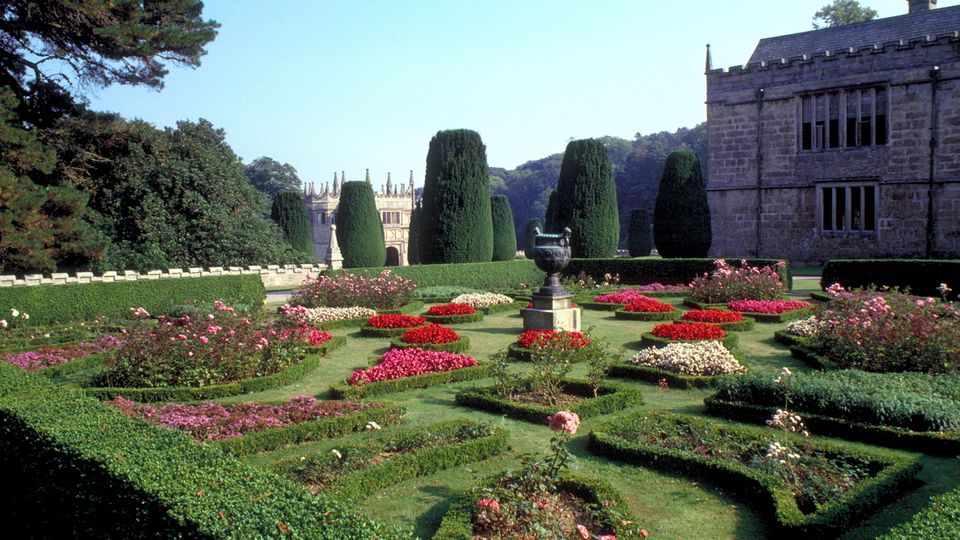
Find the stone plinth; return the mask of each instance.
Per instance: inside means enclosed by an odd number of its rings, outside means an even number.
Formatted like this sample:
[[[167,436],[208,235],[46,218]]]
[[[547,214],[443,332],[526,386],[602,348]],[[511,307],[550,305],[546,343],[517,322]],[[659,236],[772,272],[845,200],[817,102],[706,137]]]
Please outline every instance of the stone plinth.
[[[532,300],[534,307],[522,309],[522,314],[524,322],[524,331],[547,329],[570,331],[580,331],[580,309],[572,307],[571,299],[572,295],[567,294],[560,296],[548,296],[534,295]]]

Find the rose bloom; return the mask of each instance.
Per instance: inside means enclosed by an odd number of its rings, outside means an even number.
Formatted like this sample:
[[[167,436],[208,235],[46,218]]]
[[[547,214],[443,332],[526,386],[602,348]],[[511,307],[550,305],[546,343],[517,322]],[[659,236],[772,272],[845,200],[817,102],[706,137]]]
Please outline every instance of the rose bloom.
[[[572,435],[576,433],[580,424],[580,419],[577,414],[569,410],[562,410],[548,417],[550,430],[559,431],[563,431]]]
[[[495,514],[499,514],[500,510],[500,505],[498,501],[493,499],[480,499],[477,503],[477,508],[481,511],[489,509]]]

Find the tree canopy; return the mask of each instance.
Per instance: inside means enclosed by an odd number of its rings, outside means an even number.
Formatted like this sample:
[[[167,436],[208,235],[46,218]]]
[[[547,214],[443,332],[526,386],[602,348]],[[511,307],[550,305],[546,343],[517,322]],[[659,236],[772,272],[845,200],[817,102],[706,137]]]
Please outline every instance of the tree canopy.
[[[827,4],[817,11],[813,17],[812,23],[813,29],[820,29],[845,25],[869,21],[874,19],[878,16],[878,12],[872,8],[861,5],[858,0],[834,0],[831,4]]]
[[[264,156],[256,159],[246,166],[244,173],[254,187],[271,199],[281,192],[290,191],[302,191],[302,185],[296,169],[291,164],[281,163],[269,157]]]

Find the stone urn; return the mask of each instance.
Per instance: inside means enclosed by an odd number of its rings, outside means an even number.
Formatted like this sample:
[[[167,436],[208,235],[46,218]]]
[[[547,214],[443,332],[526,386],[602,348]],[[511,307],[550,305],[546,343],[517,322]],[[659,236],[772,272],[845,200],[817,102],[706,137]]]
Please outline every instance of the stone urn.
[[[568,297],[569,293],[560,285],[559,274],[569,264],[571,257],[570,243],[571,229],[565,228],[561,234],[543,234],[538,227],[535,231],[533,254],[533,259],[538,268],[547,273],[546,279],[536,295],[544,297]]]

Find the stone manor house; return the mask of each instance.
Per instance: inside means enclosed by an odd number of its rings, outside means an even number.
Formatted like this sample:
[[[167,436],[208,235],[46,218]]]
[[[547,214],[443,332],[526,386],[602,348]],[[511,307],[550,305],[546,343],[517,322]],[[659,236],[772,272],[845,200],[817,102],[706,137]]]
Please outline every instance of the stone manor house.
[[[389,173],[385,184],[375,194],[376,205],[383,225],[387,254],[386,266],[408,266],[408,246],[410,221],[415,202],[415,193],[413,173],[411,170],[408,185],[394,185]],[[345,172],[341,172],[339,180],[335,172],[332,186],[327,182],[319,191],[312,182],[305,189],[305,200],[312,227],[313,255],[315,259],[326,263],[332,268],[339,268],[342,258],[334,234],[337,210],[339,202],[341,181],[347,181]],[[371,184],[369,168],[366,172],[366,183]]]
[[[833,258],[896,257],[960,258],[960,6],[936,9],[936,0],[909,0],[909,13],[863,23],[761,39],[747,65],[714,70],[707,47],[708,189],[714,235],[711,256],[747,255],[788,258],[795,262],[814,263]]]

